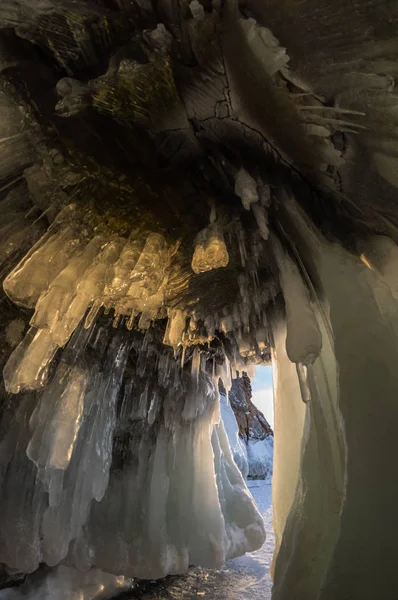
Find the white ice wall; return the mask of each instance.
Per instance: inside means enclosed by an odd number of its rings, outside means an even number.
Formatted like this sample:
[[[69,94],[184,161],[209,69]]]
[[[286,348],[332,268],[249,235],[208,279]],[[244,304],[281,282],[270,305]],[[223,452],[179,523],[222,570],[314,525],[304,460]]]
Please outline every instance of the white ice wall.
[[[314,313],[322,333],[322,352],[306,375],[311,401],[304,407],[305,415],[298,482],[275,563],[274,600],[375,600],[394,600],[398,587],[398,572],[396,568],[396,532],[398,528],[398,478],[394,476],[398,449],[398,368],[398,307],[391,291],[377,271],[368,269],[357,257],[336,244],[329,243],[313,229],[304,215],[291,200],[286,199],[287,221],[297,243],[298,253],[310,259],[309,271],[315,279],[317,301],[314,305]],[[283,450],[289,429],[296,420],[288,407],[294,397],[280,396],[275,389],[276,477],[281,477],[282,469],[288,470],[288,454],[284,459],[278,447]],[[279,358],[276,351],[277,366],[283,381],[293,369]],[[276,479],[274,497],[276,512],[283,492],[283,482]],[[278,421],[279,401],[285,402],[286,418]],[[276,328],[276,349],[280,329]]]

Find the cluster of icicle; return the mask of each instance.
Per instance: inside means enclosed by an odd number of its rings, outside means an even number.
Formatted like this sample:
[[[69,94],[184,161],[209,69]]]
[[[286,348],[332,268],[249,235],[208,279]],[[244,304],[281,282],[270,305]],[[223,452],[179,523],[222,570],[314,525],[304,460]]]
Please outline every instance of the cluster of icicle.
[[[148,232],[145,236],[134,229],[127,239],[114,234],[101,234],[90,228],[90,217],[72,203],[61,210],[45,233],[37,240],[3,281],[4,291],[16,305],[34,310],[28,333],[11,355],[4,369],[4,378],[7,391],[14,394],[22,391],[42,389],[47,381],[49,368],[58,350],[64,347],[81,322],[89,329],[102,309],[107,313],[113,311],[115,329],[122,321],[128,330],[137,329],[145,331],[158,319],[169,318],[163,342],[175,349],[212,341],[217,330],[232,337],[236,355],[232,362],[233,371],[243,371],[248,358],[263,354],[268,348],[267,323],[264,308],[268,300],[269,288],[261,289],[244,270],[238,277],[239,295],[232,307],[228,307],[220,314],[212,312],[201,314],[200,307],[168,304],[167,298],[174,259],[178,250],[178,244],[169,244],[161,233]],[[200,232],[195,240],[192,262],[192,276],[228,266],[229,256],[221,226],[216,217],[213,205],[208,227]],[[259,221],[261,234],[264,239],[269,236],[266,221],[259,220],[259,215],[265,215],[256,182],[243,170],[237,178],[237,191],[241,194],[246,207],[259,208],[259,212],[254,211]],[[237,232],[239,249],[243,268],[248,258],[244,230]],[[21,217],[10,216],[10,232],[14,235],[14,225],[20,238],[25,239],[25,230],[19,231],[20,220],[24,218],[22,209]],[[3,201],[5,211],[14,197],[12,193],[12,199]],[[269,202],[269,187],[264,194]],[[252,319],[256,318],[255,336]]]
[[[115,331],[103,316],[88,330],[80,326],[66,346],[49,384],[39,395],[30,393],[21,394],[17,406],[4,411],[1,427],[7,430],[0,445],[0,562],[25,573],[33,572],[43,562],[53,567],[64,560],[84,571],[96,566],[110,572],[132,577],[153,578],[186,571],[191,564],[218,568],[229,558],[260,547],[264,539],[263,523],[233,459],[219,412],[218,378],[222,376],[228,386],[225,363],[207,365],[206,354],[192,353],[192,369],[184,369],[174,358],[172,349],[156,342],[151,327],[144,335],[121,329]]]
[[[74,205],[69,205],[61,211],[47,231],[33,246],[4,280],[3,287],[10,299],[18,305],[35,311],[30,321],[31,327],[24,340],[11,356],[3,373],[7,389],[11,393],[41,388],[46,381],[49,365],[59,348],[64,347],[82,320],[88,329],[95,320],[101,308],[114,311],[114,327],[123,318],[129,331],[135,326],[144,331],[158,318],[166,318],[165,297],[171,262],[177,246],[168,244],[164,236],[158,233],[149,233],[144,240],[134,230],[128,239],[115,235],[96,235],[88,230],[86,223]],[[209,229],[201,233],[194,252],[193,270],[198,273],[224,266],[228,263],[228,254],[222,234],[213,223]],[[176,347],[181,344],[186,322],[187,312],[171,308],[164,343]],[[17,230],[23,238],[26,232]]]

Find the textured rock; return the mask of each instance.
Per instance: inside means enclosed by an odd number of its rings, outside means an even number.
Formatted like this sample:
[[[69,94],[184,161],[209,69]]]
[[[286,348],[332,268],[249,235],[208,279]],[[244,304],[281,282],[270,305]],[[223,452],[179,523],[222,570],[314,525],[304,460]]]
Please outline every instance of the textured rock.
[[[252,391],[250,379],[244,371],[241,376],[233,380],[231,389],[229,393],[229,399],[237,420],[239,428],[239,434],[246,442],[250,440],[261,440],[265,439],[269,436],[273,436],[273,432],[271,427],[260,410],[252,403]]]
[[[252,402],[252,391],[250,379],[244,371],[241,377],[232,380],[232,386],[229,392],[229,401],[234,413],[238,426],[240,440],[244,445],[243,459],[241,445],[237,445],[235,438],[229,435],[231,446],[234,452],[234,458],[243,474],[254,479],[264,479],[271,476],[273,471],[273,452],[274,442],[272,429],[262,413]],[[220,392],[225,395],[225,390],[221,381],[220,385]],[[224,412],[222,412],[223,418],[225,422]]]

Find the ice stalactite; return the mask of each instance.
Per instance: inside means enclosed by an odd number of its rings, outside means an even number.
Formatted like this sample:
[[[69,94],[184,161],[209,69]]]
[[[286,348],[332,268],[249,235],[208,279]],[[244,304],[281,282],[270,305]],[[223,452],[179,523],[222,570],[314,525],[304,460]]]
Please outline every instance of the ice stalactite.
[[[7,522],[1,528],[0,561],[17,570],[32,572],[43,562],[54,567],[64,560],[83,571],[95,567],[132,577],[153,578],[186,571],[191,563],[218,568],[229,558],[259,547],[264,539],[263,522],[248,493],[243,479],[233,460],[220,418],[219,396],[211,365],[197,347],[191,352],[192,367],[184,368],[150,328],[145,335],[123,329],[114,330],[108,317],[103,316],[88,329],[81,323],[64,348],[48,386],[36,397],[26,394],[2,443],[2,485],[0,499]],[[178,344],[186,319],[183,314],[169,315],[171,325],[166,340]],[[10,500],[22,479],[25,483],[26,495],[20,495],[17,503]]]
[[[194,272],[198,274],[204,272],[214,269],[228,266],[229,258],[222,231],[216,221],[206,229],[199,233],[195,241],[195,248],[192,260],[192,268]]]

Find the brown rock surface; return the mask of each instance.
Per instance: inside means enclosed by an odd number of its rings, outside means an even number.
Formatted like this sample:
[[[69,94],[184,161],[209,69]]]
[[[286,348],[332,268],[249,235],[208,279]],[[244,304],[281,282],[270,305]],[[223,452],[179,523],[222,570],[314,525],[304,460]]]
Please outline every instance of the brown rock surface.
[[[235,378],[232,383],[232,387],[229,393],[229,399],[237,420],[240,435],[246,442],[249,440],[261,440],[273,435],[273,431],[263,414],[252,402],[252,389],[250,380],[247,374],[243,372],[242,377]],[[221,387],[220,392],[226,393]]]

